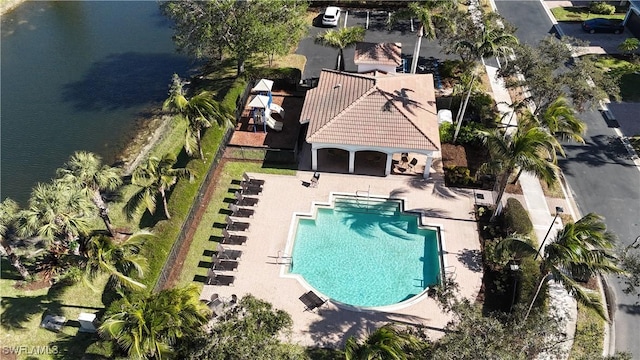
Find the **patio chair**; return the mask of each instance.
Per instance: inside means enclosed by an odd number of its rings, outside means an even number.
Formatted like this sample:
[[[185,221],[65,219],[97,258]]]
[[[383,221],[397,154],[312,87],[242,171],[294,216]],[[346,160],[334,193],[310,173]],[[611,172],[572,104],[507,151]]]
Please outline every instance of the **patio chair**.
[[[240,259],[242,255],[242,251],[240,250],[228,249],[224,247],[219,243],[218,242],[216,252],[217,250],[217,257],[220,259],[234,260],[238,260]],[[226,230],[222,230],[224,232],[230,236]]]
[[[241,183],[242,188],[241,189],[241,194],[244,195],[259,195],[262,191],[262,186],[260,185],[252,186],[245,183]]]
[[[401,156],[401,163],[405,164],[409,162],[408,157],[408,153],[402,153]]]
[[[244,244],[247,240],[247,237],[242,235],[230,234],[227,229],[223,229],[222,231],[223,235],[222,243],[225,244],[240,245]]]
[[[254,178],[249,176],[245,171],[242,176],[243,176],[243,181],[249,184],[257,185],[261,186],[264,185],[265,181],[266,180],[258,179]]]
[[[300,299],[302,301],[305,306],[305,311],[312,311],[315,309],[320,307],[328,301],[322,299],[316,294],[312,291],[310,291],[300,296],[299,300]]]
[[[235,205],[242,206],[253,206],[257,205],[259,199],[255,198],[247,197],[242,194],[238,191],[237,190],[234,194],[236,201],[235,200]]]
[[[225,218],[226,225],[226,229],[228,230],[235,231],[244,231],[249,229],[250,225],[250,223],[245,222],[241,222],[235,221],[232,219],[227,215]]]
[[[414,158],[409,162],[408,166],[410,170],[415,171],[414,168],[417,164],[418,160],[415,158]]]
[[[316,188],[318,185],[319,180],[320,176],[321,175],[317,172],[314,172],[313,176],[310,181],[310,187],[312,187]]]
[[[212,268],[215,271],[236,271],[239,265],[238,261],[228,260],[222,260],[218,258],[214,255],[212,258],[213,261]]]
[[[232,211],[232,212],[231,216],[240,217],[249,217],[253,216],[255,210],[246,208],[241,208],[237,205],[229,202],[228,209]]]
[[[217,293],[213,293],[209,302],[208,300],[206,303],[209,308],[214,316],[218,316],[221,315],[223,309],[225,304],[221,297]]]
[[[209,269],[207,279],[207,285],[212,285],[229,286],[233,285],[235,280],[235,276],[229,275],[223,275],[218,273],[212,269]]]

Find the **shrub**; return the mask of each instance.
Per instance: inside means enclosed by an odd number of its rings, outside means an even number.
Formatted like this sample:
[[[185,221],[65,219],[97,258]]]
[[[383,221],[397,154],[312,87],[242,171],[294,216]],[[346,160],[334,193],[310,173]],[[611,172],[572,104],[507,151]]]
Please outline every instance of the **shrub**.
[[[439,134],[441,143],[450,143],[452,142],[455,129],[455,126],[451,123],[446,122],[439,125]]]
[[[595,1],[590,3],[590,12],[597,14],[610,15],[614,14],[616,10],[615,6],[599,1]]]
[[[508,232],[513,233],[513,232],[524,235],[529,235],[533,229],[533,225],[526,210],[520,202],[514,198],[508,198],[504,213],[504,218],[505,226]]]
[[[445,167],[445,178],[448,184],[463,185],[467,185],[475,180],[470,175],[470,171],[467,167],[450,165]]]
[[[484,130],[486,129],[482,124],[474,122],[468,122],[463,124],[458,135],[457,143],[462,144],[468,144],[476,142],[480,140],[480,138],[478,135],[478,130]]]

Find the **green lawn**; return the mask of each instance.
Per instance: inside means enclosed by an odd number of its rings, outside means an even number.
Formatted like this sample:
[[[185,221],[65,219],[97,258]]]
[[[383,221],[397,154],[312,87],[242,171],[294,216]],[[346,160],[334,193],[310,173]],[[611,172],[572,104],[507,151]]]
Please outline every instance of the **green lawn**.
[[[620,19],[621,20],[625,18],[626,10],[619,8],[615,14],[611,15],[606,15],[590,13],[589,8],[587,7],[556,7],[550,9],[557,21],[583,21],[588,19],[601,17],[602,18]]]
[[[569,357],[570,360],[579,359],[589,359],[600,358],[603,350],[604,322],[601,317],[597,314],[595,310],[586,307],[578,303],[578,312],[576,328],[576,332],[573,345]]]
[[[234,180],[242,180],[242,172],[269,173],[289,175],[294,175],[296,171],[287,169],[264,168],[261,163],[251,162],[227,162],[222,171],[215,187],[215,191],[211,199],[210,203],[206,205],[207,209],[200,222],[195,233],[181,272],[178,286],[184,286],[195,281],[199,286],[203,286],[203,281],[207,274],[208,267],[207,263],[211,261],[211,256],[216,247],[217,242],[209,240],[210,236],[221,236],[221,230],[212,228],[213,223],[224,223],[225,213],[220,210],[227,209],[228,204],[223,200],[226,198],[231,198],[232,194],[228,192],[229,188],[239,187],[231,182]]]
[[[621,97],[622,101],[635,102],[640,101],[640,87],[637,85],[640,84],[640,74],[637,73],[640,71],[640,65],[636,60],[635,64],[621,58],[608,55],[597,56],[596,66],[609,70],[613,74],[620,75],[620,83]]]
[[[106,282],[106,278],[99,279],[96,283],[97,292],[82,284],[65,287],[57,287],[28,291],[14,287],[19,276],[3,256],[1,265],[2,269],[2,279],[0,279],[0,288],[2,312],[2,319],[0,323],[2,330],[2,345],[10,347],[25,346],[29,349],[37,349],[50,352],[30,358],[47,359],[80,359],[88,347],[99,338],[93,334],[78,333],[78,324],[76,320],[80,312],[100,313],[104,306],[101,291]],[[65,316],[68,322],[59,334],[39,327],[40,323],[46,314]],[[18,358],[28,358],[29,353],[23,353]]]

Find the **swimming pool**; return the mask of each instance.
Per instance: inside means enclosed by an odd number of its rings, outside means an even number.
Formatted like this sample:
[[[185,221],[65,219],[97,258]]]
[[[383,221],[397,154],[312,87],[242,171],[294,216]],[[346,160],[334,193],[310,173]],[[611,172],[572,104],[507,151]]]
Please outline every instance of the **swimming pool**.
[[[291,257],[290,273],[300,275],[313,287],[323,294],[338,302],[359,307],[377,307],[396,304],[422,294],[428,287],[439,283],[440,265],[438,230],[419,226],[419,214],[402,212],[402,201],[398,200],[349,197],[336,197],[329,206],[318,207],[312,216],[298,216]]]

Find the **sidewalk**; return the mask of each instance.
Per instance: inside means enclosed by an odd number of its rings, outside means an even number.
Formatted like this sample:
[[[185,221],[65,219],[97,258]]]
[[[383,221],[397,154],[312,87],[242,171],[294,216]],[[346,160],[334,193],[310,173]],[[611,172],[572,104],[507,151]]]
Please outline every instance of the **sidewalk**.
[[[538,242],[542,244],[548,231],[545,244],[554,239],[558,230],[562,229],[562,224],[560,218],[555,216],[555,208],[552,215],[538,178],[524,171],[519,179],[523,193],[525,203],[523,204],[528,210]],[[574,298],[559,284],[552,282],[549,286],[550,309],[564,322],[565,332],[568,339],[573,339],[575,334],[577,314],[577,304]],[[487,65],[486,69],[494,96],[504,126],[510,121],[510,126],[517,125],[517,117],[512,115],[512,110],[510,106],[512,102],[503,80],[495,76],[498,69]],[[562,344],[568,357],[572,344],[572,340]],[[565,201],[566,205],[562,206],[566,213],[573,214],[570,203]],[[545,359],[550,357],[542,355],[539,359]],[[506,203],[507,194],[503,199]],[[515,130],[515,126],[510,128]],[[544,251],[544,246],[541,251]]]

